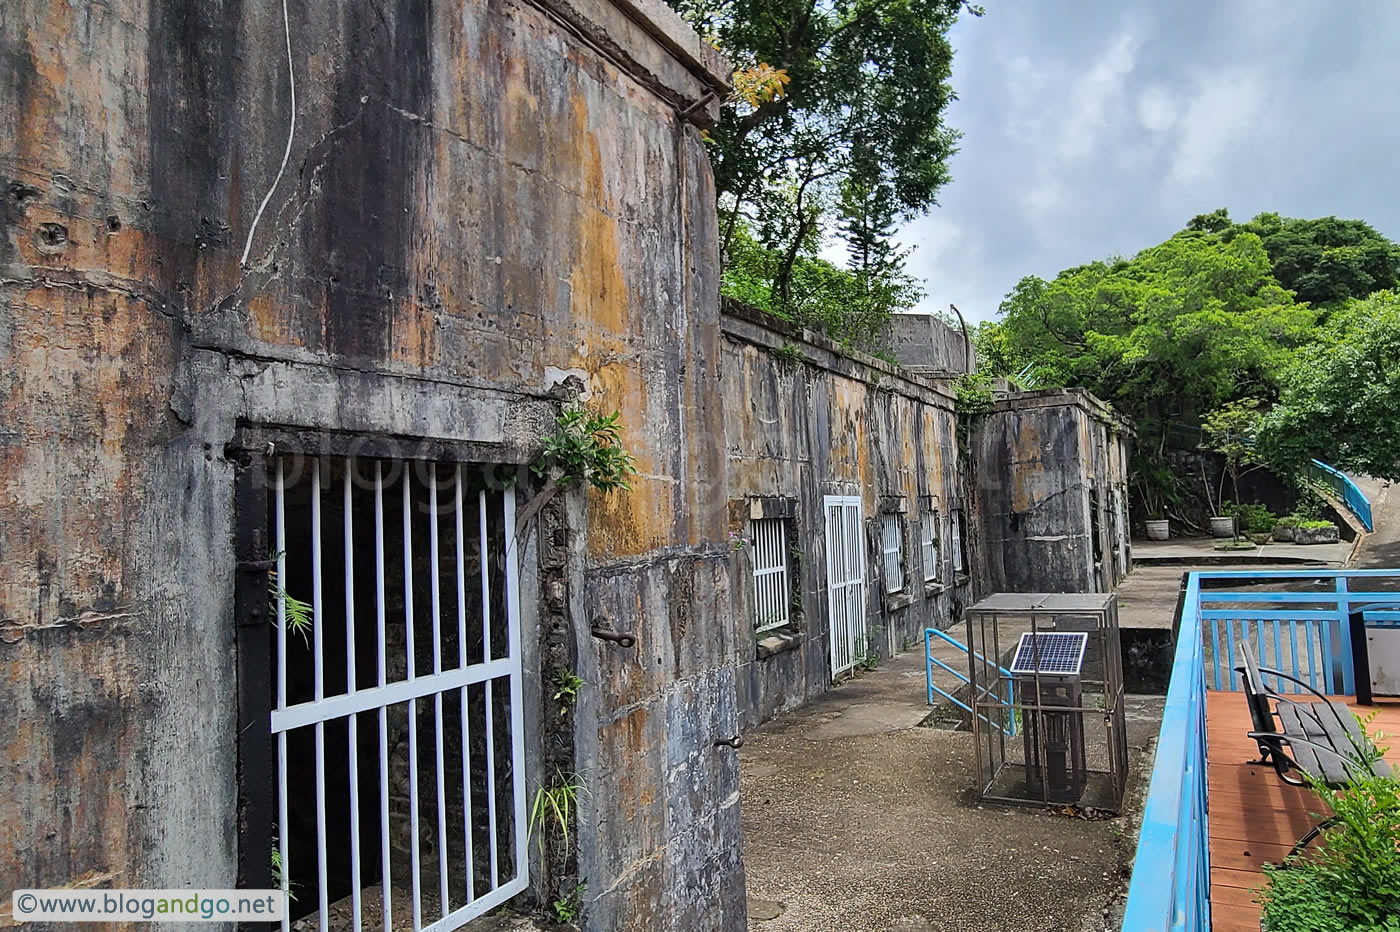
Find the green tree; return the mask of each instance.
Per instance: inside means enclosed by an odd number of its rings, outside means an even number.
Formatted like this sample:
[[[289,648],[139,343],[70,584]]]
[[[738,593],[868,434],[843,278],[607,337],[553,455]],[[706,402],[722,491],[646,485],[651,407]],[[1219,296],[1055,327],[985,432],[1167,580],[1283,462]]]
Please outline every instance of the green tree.
[[[1280,401],[1262,418],[1259,447],[1269,462],[1284,468],[1298,468],[1314,456],[1345,470],[1400,482],[1400,337],[1400,293],[1386,291],[1350,302],[1334,314],[1316,342],[1299,349],[1283,372]]]
[[[1190,420],[1244,393],[1272,397],[1276,390],[1272,374],[1293,347],[1307,340],[1315,314],[1294,301],[1272,278],[1268,258],[1257,235],[1243,234],[1227,239],[1209,232],[1185,231],[1131,258],[1097,262],[1064,271],[1051,282],[1034,277],[1023,278],[1001,306],[1003,327],[1011,355],[1033,364],[1042,383],[1084,386],[1132,416],[1160,421]]]
[[[983,11],[960,0],[802,0],[780,4],[764,0],[668,0],[677,11],[737,63],[736,94],[711,135],[711,154],[719,200],[722,244],[728,262],[735,261],[736,240],[747,233],[774,258],[768,278],[771,306],[788,311],[802,301],[799,265],[810,264],[836,210],[847,227],[854,218],[847,202],[852,195],[877,206],[882,218],[901,219],[927,210],[948,178],[947,164],[959,135],[942,121],[953,94],[949,83],[952,55],[946,32],[963,10],[978,15]],[[870,276],[859,264],[852,269],[869,282],[891,279]]]
[[[1242,501],[1239,490],[1239,478],[1248,468],[1259,464],[1256,442],[1260,426],[1260,401],[1251,397],[1229,402],[1210,412],[1202,420],[1202,429],[1206,439],[1201,448],[1220,454],[1226,463],[1221,478],[1221,487],[1211,505],[1216,514],[1222,513],[1223,483],[1227,476],[1232,482],[1233,500],[1238,506]]]
[[[1248,232],[1258,236],[1270,258],[1273,275],[1282,287],[1295,293],[1296,299],[1320,307],[1394,288],[1400,283],[1400,248],[1362,220],[1341,220],[1333,216],[1313,219],[1285,218],[1276,213],[1261,213],[1245,224],[1232,224],[1224,208],[1192,219],[1187,229],[1221,233],[1227,238]]]

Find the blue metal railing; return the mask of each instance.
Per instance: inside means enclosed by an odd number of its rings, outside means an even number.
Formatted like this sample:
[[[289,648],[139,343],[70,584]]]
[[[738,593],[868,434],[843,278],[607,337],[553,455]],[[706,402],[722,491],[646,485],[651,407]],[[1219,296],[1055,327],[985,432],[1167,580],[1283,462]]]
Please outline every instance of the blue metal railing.
[[[1360,612],[1367,627],[1400,625],[1400,592],[1376,592],[1388,580],[1400,581],[1400,570],[1295,570],[1243,572],[1190,572],[1182,606],[1176,650],[1122,928],[1123,932],[1210,932],[1210,872],[1206,767],[1206,690],[1241,688],[1233,670],[1237,640],[1255,642],[1261,664],[1298,675],[1327,692],[1354,691],[1349,615]],[[1316,585],[1320,579],[1329,591],[1245,591],[1245,583]],[[1238,591],[1215,588],[1231,582],[1240,584]],[[1284,681],[1276,686],[1279,693],[1290,686]]]
[[[1192,573],[1189,578],[1170,683],[1156,750],[1156,760],[1149,788],[1122,927],[1123,932],[1210,932],[1210,877],[1206,767],[1205,676],[1203,631],[1198,616],[1200,574]]]
[[[1206,572],[1195,575],[1218,586],[1223,580],[1244,583],[1269,583],[1330,584],[1330,591],[1218,591],[1209,587],[1199,589],[1192,603],[1209,649],[1208,689],[1239,691],[1243,685],[1235,669],[1237,645],[1242,639],[1254,645],[1259,662],[1306,681],[1311,688],[1332,694],[1354,694],[1356,689],[1349,617],[1360,610],[1368,627],[1392,626],[1400,622],[1400,593],[1371,591],[1380,580],[1400,581],[1400,570],[1302,571]],[[1281,678],[1276,685],[1276,692],[1302,693],[1304,688]]]
[[[965,685],[971,682],[968,674],[955,669],[932,655],[933,638],[938,637],[967,654],[969,650],[967,646],[941,630],[933,628],[925,628],[925,649],[927,693],[929,706],[935,703],[935,694],[943,697],[971,715],[974,711],[969,705],[943,689],[934,682],[933,671],[936,666],[952,675]],[[1016,736],[1016,714],[1014,708],[1014,685],[1010,671],[998,664],[997,668],[1008,684],[1008,695],[1005,704],[1011,711],[1007,716],[1008,724],[1000,726],[1008,736]],[[981,686],[976,701],[983,701],[991,690]],[[980,653],[972,652],[974,656],[985,664],[989,662]],[[978,717],[989,724],[995,724],[984,715],[977,713]]]
[[[1349,477],[1335,468],[1314,458],[1311,462],[1313,469],[1308,471],[1312,478],[1328,486],[1362,524],[1368,532],[1374,531],[1372,508],[1371,502]]]

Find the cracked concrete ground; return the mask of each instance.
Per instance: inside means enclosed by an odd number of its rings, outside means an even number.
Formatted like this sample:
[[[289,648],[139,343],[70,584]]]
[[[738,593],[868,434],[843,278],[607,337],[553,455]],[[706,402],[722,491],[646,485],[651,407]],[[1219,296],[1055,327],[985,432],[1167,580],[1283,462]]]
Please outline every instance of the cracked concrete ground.
[[[972,799],[975,769],[971,735],[918,726],[926,716],[921,653],[915,649],[746,736],[740,771],[751,932],[943,932],[1012,932],[1016,930],[1095,930],[1117,928],[1107,918],[1123,895],[1135,837],[1131,814],[1095,822],[1035,810],[976,804]],[[1139,798],[1151,761],[1143,748],[1155,737],[1161,713],[1161,697],[1129,697],[1130,801]]]

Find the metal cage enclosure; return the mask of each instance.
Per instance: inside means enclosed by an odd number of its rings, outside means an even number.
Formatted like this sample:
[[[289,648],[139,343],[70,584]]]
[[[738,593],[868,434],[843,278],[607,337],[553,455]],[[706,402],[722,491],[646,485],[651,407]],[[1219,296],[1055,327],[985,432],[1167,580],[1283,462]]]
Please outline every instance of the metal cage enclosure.
[[[969,717],[976,737],[977,797],[983,801],[1054,807],[1074,806],[1119,812],[1127,780],[1127,747],[1123,680],[1116,596],[1110,593],[997,593],[973,605],[966,614],[970,685],[973,712]]]

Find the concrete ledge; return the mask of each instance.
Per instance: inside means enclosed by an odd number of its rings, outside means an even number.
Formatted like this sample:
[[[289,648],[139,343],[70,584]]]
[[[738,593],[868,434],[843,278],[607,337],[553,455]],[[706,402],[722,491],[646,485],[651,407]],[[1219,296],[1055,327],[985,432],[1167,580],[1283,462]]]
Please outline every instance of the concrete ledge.
[[[756,642],[756,659],[763,660],[800,648],[802,641],[800,634],[781,629],[768,633]]]
[[[763,311],[730,301],[723,301],[721,324],[725,336],[770,350],[779,350],[785,345],[795,345],[801,354],[800,362],[881,388],[885,388],[952,411],[956,397],[944,387],[863,352],[845,348],[825,335],[803,328]]]

